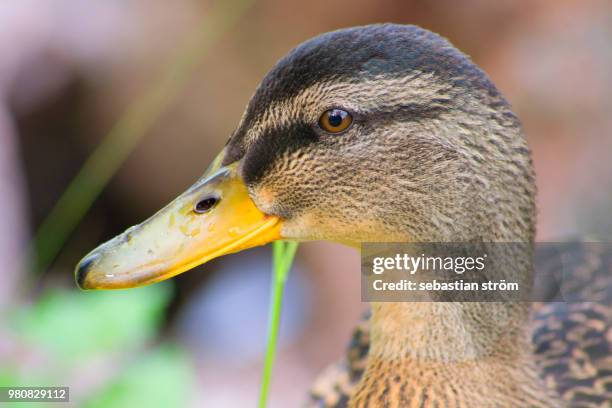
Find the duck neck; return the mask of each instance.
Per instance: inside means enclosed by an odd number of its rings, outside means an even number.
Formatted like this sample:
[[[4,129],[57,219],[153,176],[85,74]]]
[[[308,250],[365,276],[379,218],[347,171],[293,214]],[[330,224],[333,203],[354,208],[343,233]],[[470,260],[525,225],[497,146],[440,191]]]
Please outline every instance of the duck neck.
[[[437,362],[448,364],[503,358],[505,362],[520,359],[529,350],[525,331],[529,310],[528,303],[516,301],[520,297],[508,298],[503,292],[496,292],[496,302],[439,301],[452,299],[452,295],[442,297],[437,291],[426,292],[431,301],[409,302],[381,302],[372,304],[371,330],[372,334],[371,352],[383,358],[395,359],[404,358],[424,363]],[[470,278],[479,281],[504,279],[509,282],[515,282],[522,289],[521,293],[529,293],[531,285],[533,248],[531,243],[492,243],[468,243],[457,246],[450,245],[415,247],[412,251],[438,255],[441,251],[454,256],[477,251],[489,255],[485,270],[474,271]],[[413,274],[415,280],[428,279],[432,275],[422,271]],[[446,279],[455,278],[453,271],[448,275],[439,275]]]
[[[505,359],[518,358],[526,349],[524,329],[527,312],[526,304],[518,303],[488,302],[416,302],[388,303],[372,303],[371,333],[372,337],[370,354],[386,359],[409,359],[422,362],[440,362],[448,364],[495,358],[502,355]]]
[[[480,303],[421,302],[417,303],[373,303],[372,308],[370,349],[364,379],[359,385],[350,406],[368,406],[372,396],[380,395],[382,405],[391,401],[403,401],[403,406],[436,406],[435,400],[441,406],[453,400],[459,407],[468,402],[470,406],[519,406],[552,407],[559,406],[559,402],[541,380],[529,352],[528,342],[523,328],[528,311],[526,305],[521,303]]]

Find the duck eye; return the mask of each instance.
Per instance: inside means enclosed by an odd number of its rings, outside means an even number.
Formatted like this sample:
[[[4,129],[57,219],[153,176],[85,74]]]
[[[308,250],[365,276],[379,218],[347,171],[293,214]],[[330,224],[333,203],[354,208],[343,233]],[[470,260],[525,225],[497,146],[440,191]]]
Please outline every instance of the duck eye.
[[[347,129],[352,122],[352,116],[347,112],[343,110],[339,109],[330,109],[322,114],[319,120],[319,124],[322,129],[330,133],[338,133],[343,131]]]
[[[200,214],[204,213],[210,210],[218,203],[219,199],[219,198],[214,196],[210,196],[202,199],[198,201],[194,207],[194,212]]]

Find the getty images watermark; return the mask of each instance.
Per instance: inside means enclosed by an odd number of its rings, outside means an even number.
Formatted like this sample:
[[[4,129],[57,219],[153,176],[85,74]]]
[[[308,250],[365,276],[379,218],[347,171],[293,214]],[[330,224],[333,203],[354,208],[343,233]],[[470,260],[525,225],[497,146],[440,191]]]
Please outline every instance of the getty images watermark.
[[[556,243],[507,243],[364,243],[361,248],[362,280],[362,300],[380,302],[390,301],[397,302],[440,301],[444,302],[557,301],[596,301],[589,298],[594,292],[584,288],[578,290],[573,287],[576,277],[566,275],[574,270],[568,262],[581,254],[598,254],[602,256],[612,256],[612,244],[596,242]],[[597,276],[598,271],[593,270],[593,276]]]

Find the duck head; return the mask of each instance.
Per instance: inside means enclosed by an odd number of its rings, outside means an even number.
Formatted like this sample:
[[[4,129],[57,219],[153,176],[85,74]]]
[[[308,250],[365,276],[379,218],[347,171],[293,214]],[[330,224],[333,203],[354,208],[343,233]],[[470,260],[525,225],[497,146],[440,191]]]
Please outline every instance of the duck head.
[[[503,97],[480,69],[442,37],[414,26],[384,24],[345,29],[328,33],[303,43],[279,61],[259,85],[235,131],[205,175],[179,197],[142,224],[133,227],[88,254],[76,268],[76,282],[83,289],[127,288],[160,281],[192,268],[211,259],[279,239],[306,240],[328,240],[355,246],[367,241],[532,241],[534,232],[534,185],[529,153],[517,120]]]

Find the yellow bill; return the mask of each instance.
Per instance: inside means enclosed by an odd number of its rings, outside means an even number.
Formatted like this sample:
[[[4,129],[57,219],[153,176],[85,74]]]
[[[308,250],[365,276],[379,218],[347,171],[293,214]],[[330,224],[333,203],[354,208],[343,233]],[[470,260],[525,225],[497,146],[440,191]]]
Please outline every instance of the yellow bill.
[[[218,159],[201,179],[168,205],[143,223],[130,228],[123,233],[95,249],[81,260],[74,271],[77,284],[83,289],[114,289],[141,286],[167,279],[222,255],[265,244],[280,238],[281,221],[278,217],[264,214],[255,205],[248,195],[247,187],[237,173],[236,164],[220,168]]]

